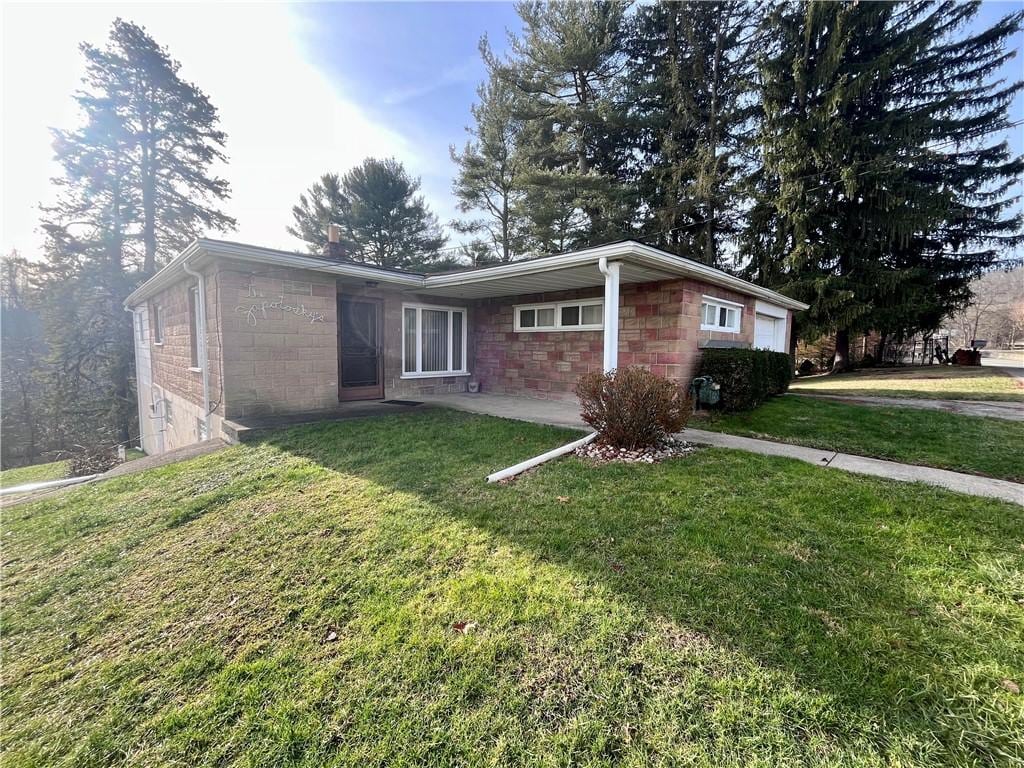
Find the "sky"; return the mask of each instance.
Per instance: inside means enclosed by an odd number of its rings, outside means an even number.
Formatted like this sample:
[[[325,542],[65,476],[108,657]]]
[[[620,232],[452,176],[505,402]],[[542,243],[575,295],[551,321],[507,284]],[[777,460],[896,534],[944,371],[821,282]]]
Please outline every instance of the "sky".
[[[29,258],[38,257],[43,237],[37,232],[39,203],[53,200],[49,179],[59,171],[52,159],[50,127],[72,127],[79,122],[72,96],[83,73],[79,42],[104,43],[111,21],[118,16],[138,22],[182,64],[181,75],[201,86],[220,112],[230,163],[218,171],[232,183],[232,197],[222,207],[239,221],[237,230],[225,237],[270,247],[298,249],[303,245],[285,232],[296,198],[326,171],[343,172],[368,156],[395,157],[422,180],[424,196],[443,224],[458,216],[450,187],[455,171],[448,146],[464,144],[477,87],[486,74],[477,46],[484,33],[498,52],[505,50],[506,30],[518,31],[519,23],[511,2],[430,3],[230,4],[209,3],[35,4],[4,4],[2,19],[2,74],[0,254],[15,248]],[[1024,4],[1024,0],[984,2],[978,23],[988,24]],[[1005,74],[1019,77],[1024,70],[1024,57],[1018,55]],[[1024,152],[1024,125],[1010,136],[1017,152]],[[1012,119],[1024,119],[1024,95],[1014,103]],[[1014,47],[1024,49],[1020,35]]]

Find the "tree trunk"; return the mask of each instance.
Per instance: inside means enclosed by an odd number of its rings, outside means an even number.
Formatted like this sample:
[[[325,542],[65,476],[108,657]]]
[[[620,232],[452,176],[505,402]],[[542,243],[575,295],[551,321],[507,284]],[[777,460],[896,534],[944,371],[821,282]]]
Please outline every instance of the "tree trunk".
[[[709,119],[709,148],[711,153],[710,167],[707,171],[708,176],[705,187],[706,201],[705,213],[707,218],[705,225],[704,262],[710,266],[718,268],[715,238],[715,218],[719,175],[717,147],[718,143],[718,117],[719,83],[723,52],[722,39],[722,9],[716,14],[715,47],[712,65],[711,84],[711,99]]]
[[[156,270],[156,189],[154,149],[151,144],[151,134],[147,129],[142,141],[142,157],[141,178],[143,205],[143,230],[144,258],[143,271],[146,276],[153,274]]]
[[[845,371],[850,368],[850,333],[848,329],[842,329],[837,331],[836,336],[836,343],[835,356],[832,371],[837,373]]]
[[[878,343],[876,347],[875,356],[877,362],[880,363],[884,360],[885,349],[887,340],[887,333],[880,333]]]

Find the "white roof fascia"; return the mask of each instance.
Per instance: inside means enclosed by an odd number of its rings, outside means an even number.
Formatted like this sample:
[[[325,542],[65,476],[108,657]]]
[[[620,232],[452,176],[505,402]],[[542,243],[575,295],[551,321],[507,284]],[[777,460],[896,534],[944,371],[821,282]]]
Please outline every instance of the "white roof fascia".
[[[168,285],[181,279],[184,274],[183,263],[191,257],[205,255],[232,258],[257,263],[311,270],[328,274],[396,285],[409,289],[437,289],[477,283],[498,281],[504,278],[536,274],[598,263],[602,259],[626,259],[672,274],[691,277],[747,295],[757,297],[791,310],[805,310],[809,305],[731,275],[720,270],[632,241],[620,242],[532,260],[508,263],[471,271],[425,276],[350,263],[337,263],[298,254],[226,241],[197,239],[155,275],[126,298],[124,305],[131,308]]]
[[[194,241],[169,263],[127,297],[124,302],[125,308],[134,306],[185,276],[182,264],[193,257],[208,256],[233,258],[249,262],[311,270],[339,276],[400,285],[406,287],[423,287],[424,277],[351,263],[334,263],[313,257],[276,250],[223,241],[198,239]]]
[[[730,275],[720,270],[632,241],[626,241],[530,261],[514,262],[468,272],[426,277],[425,288],[442,288],[496,280],[507,277],[520,276],[596,263],[602,258],[613,259],[627,259],[672,273],[693,277],[744,294],[762,298],[789,309],[798,310],[808,309],[808,305],[771,290]]]

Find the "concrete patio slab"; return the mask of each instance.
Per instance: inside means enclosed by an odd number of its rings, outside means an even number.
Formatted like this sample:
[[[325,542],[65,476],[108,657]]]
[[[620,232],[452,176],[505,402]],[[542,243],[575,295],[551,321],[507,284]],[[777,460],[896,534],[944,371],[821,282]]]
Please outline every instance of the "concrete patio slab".
[[[580,417],[578,404],[574,401],[544,400],[534,398],[493,394],[478,393],[473,394],[424,395],[417,398],[426,403],[480,414],[549,425],[585,430],[590,429]]]
[[[375,400],[340,403],[335,409],[295,413],[235,420],[223,420],[222,430],[227,440],[232,443],[246,442],[256,439],[270,431],[296,426],[325,422],[346,420],[408,411],[424,407]],[[423,402],[425,398],[419,398],[414,402]]]

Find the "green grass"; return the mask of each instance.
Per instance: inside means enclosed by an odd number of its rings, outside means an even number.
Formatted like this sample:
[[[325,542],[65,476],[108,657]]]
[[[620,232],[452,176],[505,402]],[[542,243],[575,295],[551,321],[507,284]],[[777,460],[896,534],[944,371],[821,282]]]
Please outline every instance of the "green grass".
[[[1024,682],[1024,509],[1018,506],[825,470],[790,460],[711,449],[657,466],[592,466],[572,458],[552,463],[507,486],[485,485],[483,475],[568,440],[568,431],[435,410],[293,429],[272,439],[65,493],[47,501],[9,508],[4,515],[3,677],[0,728],[5,766],[407,766],[504,765],[889,766],[1012,765],[1024,760],[1024,698],[1003,681]],[[451,628],[464,620],[476,624],[466,635]]]
[[[0,488],[7,488],[30,483],[54,480],[66,477],[68,472],[66,461],[57,461],[49,463],[39,464],[9,469],[0,471]]]
[[[990,368],[941,366],[930,366],[882,369],[866,369],[844,374],[814,376],[795,380],[790,387],[795,392],[852,396],[873,396],[907,398],[1024,402],[1024,386],[1007,374]]]
[[[690,426],[745,436],[775,440],[795,444],[1024,482],[1024,423],[908,408],[866,406],[790,395],[772,399],[751,412],[718,415],[703,421],[692,421]]]

